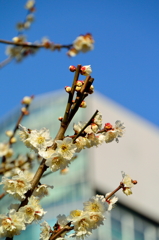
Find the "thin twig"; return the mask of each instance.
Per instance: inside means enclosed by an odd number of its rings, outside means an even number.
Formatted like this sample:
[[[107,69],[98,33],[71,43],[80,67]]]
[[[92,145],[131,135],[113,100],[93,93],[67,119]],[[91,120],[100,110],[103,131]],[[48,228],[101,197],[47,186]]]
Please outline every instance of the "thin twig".
[[[82,88],[79,94],[76,98],[74,105],[72,107],[69,117],[68,121],[71,122],[72,119],[76,113],[85,97],[89,96],[88,95],[88,92],[90,87],[94,80],[94,79],[89,76],[87,77],[86,78],[84,84],[82,87]]]
[[[23,111],[21,111],[21,114],[13,130],[13,132],[12,137],[11,135],[8,141],[9,146],[13,145],[12,144],[11,139],[14,137],[19,125],[20,124],[22,120],[25,115],[25,112]],[[2,163],[5,163],[6,162],[6,158],[4,155],[2,158]],[[25,105],[26,110],[28,110],[28,109],[30,105],[28,104]]]
[[[0,196],[0,201],[6,194],[6,193],[2,193]]]
[[[46,170],[48,168],[45,164],[46,160],[44,159],[42,159],[42,160],[39,167],[38,168],[31,182],[32,188],[25,194],[26,198],[22,201],[18,209],[26,205],[27,205],[28,202],[28,198],[31,197],[32,194],[36,186],[38,185],[39,181],[43,174]]]
[[[6,58],[8,59],[3,60],[0,64],[0,68],[4,67],[6,65],[11,62],[13,58],[11,57]]]
[[[74,138],[73,141],[74,143],[75,141],[82,133],[87,127],[87,126],[91,124],[92,120],[93,118],[94,120],[94,118],[97,114],[99,112],[97,109],[96,111],[90,119],[80,131]]]
[[[0,43],[12,45],[25,47],[36,48],[46,48],[44,44],[34,44],[26,42],[18,43],[11,41],[0,39]],[[72,44],[65,45],[57,44],[52,45],[54,46],[54,49],[58,49],[65,48],[70,49],[72,46]]]
[[[51,235],[50,239],[48,240],[54,240],[62,234],[62,233],[70,231],[74,229],[74,226],[71,227],[67,225],[65,227],[60,230],[55,234]]]
[[[66,108],[63,119],[61,123],[60,129],[59,130],[54,140],[60,139],[59,140],[63,139],[65,131],[66,131],[68,126],[70,122],[69,119],[70,111],[72,104],[72,102],[75,90],[76,84],[77,81],[79,76],[81,65],[78,65],[76,69],[76,70],[73,81],[71,89],[71,92],[69,94],[68,101],[66,107]]]
[[[113,191],[105,198],[107,200],[118,191],[125,186],[123,185],[122,181],[119,186]]]

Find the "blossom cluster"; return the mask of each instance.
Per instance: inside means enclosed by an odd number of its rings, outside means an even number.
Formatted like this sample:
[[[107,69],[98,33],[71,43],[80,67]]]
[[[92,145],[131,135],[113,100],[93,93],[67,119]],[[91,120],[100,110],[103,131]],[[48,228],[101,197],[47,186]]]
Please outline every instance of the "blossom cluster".
[[[27,42],[26,37],[24,35],[20,35],[17,37],[15,37],[12,39],[15,44],[15,46],[11,46],[9,45],[6,49],[6,56],[7,54],[10,58],[14,58],[17,62],[21,62],[23,59],[29,55],[33,55],[34,54],[38,51],[38,47],[32,47],[30,42]],[[22,43],[26,44],[22,46],[23,45],[18,45],[18,43]]]
[[[39,203],[39,199],[33,196],[31,196],[29,200],[28,205],[24,205],[26,206],[20,208],[19,209],[19,204],[13,204],[10,206],[10,210],[8,214],[9,215],[6,215],[0,214],[0,237],[12,237],[15,235],[19,235],[23,229],[24,230],[25,230],[27,225],[32,223],[33,221],[37,221],[36,222],[42,219],[42,218],[46,212],[42,209]]]
[[[105,216],[106,212],[111,210],[112,209],[114,204],[118,201],[117,197],[113,195],[112,197],[107,200],[107,198],[106,198],[108,194],[106,194],[106,196],[101,195],[97,195],[93,197],[86,202],[84,204],[83,210],[79,210],[77,209],[70,212],[69,216],[62,215],[58,215],[57,217],[56,230],[57,232],[62,229],[66,227],[67,224],[71,223],[73,226],[74,233],[69,235],[69,237],[76,237],[76,239],[85,239],[83,238],[92,234],[92,230],[97,228],[101,225],[103,225],[103,221],[106,219]],[[48,223],[46,222],[45,222],[41,224],[42,228],[41,229],[40,240],[48,240],[50,237],[51,229]],[[59,237],[63,239],[65,238],[66,232],[63,232]]]
[[[77,55],[79,52],[83,52],[84,53],[94,49],[94,40],[91,34],[90,33],[86,33],[88,34],[78,36],[74,41],[73,44],[72,48],[70,48],[70,49],[67,53],[67,55],[72,57]]]
[[[21,32],[22,31],[27,29],[30,28],[31,25],[34,20],[34,17],[33,12],[35,12],[35,1],[33,0],[28,0],[25,5],[25,9],[26,8],[28,12],[26,17],[24,21],[22,22],[18,22],[16,26],[17,30]]]
[[[105,124],[104,128],[102,128],[102,115],[98,112],[96,116],[92,120],[91,124],[86,127],[82,132],[82,130],[86,124],[85,122],[81,122],[73,125],[73,129],[75,134],[73,136],[75,136],[80,133],[79,137],[74,140],[72,136],[68,137],[66,137],[62,140],[55,140],[56,145],[56,149],[52,148],[54,142],[50,135],[49,130],[43,127],[41,130],[33,130],[29,129],[19,124],[20,136],[21,139],[27,147],[33,150],[46,160],[45,164],[54,172],[60,169],[64,169],[69,166],[69,165],[74,158],[76,153],[79,153],[82,149],[89,148],[96,146],[96,147],[101,144],[105,142],[106,143],[112,142],[114,140],[119,141],[119,137],[122,137],[124,131],[123,131],[125,127],[121,121],[117,120],[114,126],[109,123]]]
[[[14,170],[14,176],[11,176],[11,178],[4,176],[2,178],[0,185],[3,185],[3,190],[7,193],[9,194],[16,199],[21,201],[25,199],[26,198],[25,194],[28,193],[26,192],[32,188],[31,181],[33,177],[33,173],[32,173],[29,171],[22,171],[17,168],[17,169]],[[48,188],[53,188],[53,186],[42,184],[41,184],[37,186],[36,185],[33,195],[39,198],[40,199],[43,197],[48,195]]]

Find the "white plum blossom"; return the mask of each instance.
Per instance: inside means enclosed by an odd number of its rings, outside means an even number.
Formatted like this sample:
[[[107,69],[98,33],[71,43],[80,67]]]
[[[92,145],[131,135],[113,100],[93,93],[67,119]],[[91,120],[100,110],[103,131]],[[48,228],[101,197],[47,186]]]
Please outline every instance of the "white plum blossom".
[[[42,157],[46,159],[48,159],[52,157],[52,155],[53,157],[56,152],[56,151],[51,148],[47,148],[45,151],[45,149],[39,150],[38,154]]]
[[[79,136],[76,140],[75,144],[77,148],[76,151],[76,152],[80,152],[83,148],[84,150],[86,146],[88,141],[90,141],[85,137],[83,137]]]
[[[130,188],[134,186],[134,185],[130,176],[126,174],[124,174],[126,173],[122,171],[122,173],[121,171],[122,175],[123,179],[122,182],[124,185],[124,187],[130,187]]]
[[[68,159],[61,157],[63,156],[57,153],[54,153],[51,158],[47,159],[45,164],[47,165],[45,166],[49,166],[52,172],[58,171],[59,169],[62,170],[66,168],[70,164],[70,160],[66,160]]]
[[[98,125],[98,126],[100,130],[102,126],[102,115],[99,111],[94,118],[93,122]]]
[[[40,240],[48,240],[50,237],[50,232],[51,228],[47,222],[45,221],[39,225],[41,226]]]
[[[105,139],[105,136],[102,134],[100,134],[96,136],[98,143],[98,145],[104,143]]]
[[[46,213],[41,207],[39,203],[39,201],[36,197],[32,196],[29,199],[29,203],[23,207],[22,206],[19,210],[19,212],[23,213],[24,218],[24,222],[29,224],[30,223],[34,222],[32,221],[37,221],[41,220],[45,213]]]
[[[94,196],[96,197],[92,197],[89,201],[84,203],[84,211],[93,212],[101,212],[102,214],[106,212],[108,210],[108,206],[107,202],[106,202],[104,197],[99,195]]]
[[[54,189],[53,188],[53,186],[45,185],[46,184],[42,184],[37,187],[35,189],[33,193],[34,196],[39,198],[40,199],[45,196],[49,195],[48,188]]]
[[[53,144],[53,141],[51,137],[50,138],[50,133],[48,129],[44,128],[40,129],[42,130],[35,130],[31,131],[31,134],[29,136],[28,141],[30,141],[30,142],[34,147],[35,148],[39,151],[40,150],[45,149]]]
[[[71,221],[74,226],[74,231],[76,232],[72,235],[76,237],[76,239],[82,239],[87,236],[90,235],[91,235],[91,224],[92,224],[89,213],[79,210],[73,210],[72,212],[71,210],[69,217],[68,215],[68,220]]]
[[[17,175],[13,176],[12,179],[9,179],[4,176],[3,178],[2,176],[2,182],[0,184],[4,184],[4,188],[3,186],[4,191],[10,194],[15,198],[19,200],[23,200],[25,197],[24,193],[25,194],[30,188],[31,190],[31,185],[30,183],[22,171],[17,171]]]
[[[105,124],[106,133],[104,133],[105,137],[105,142],[108,143],[114,141],[112,140],[116,140],[116,142],[119,142],[119,139],[118,138],[123,136],[125,126],[123,125],[125,124],[120,121],[118,119],[115,123],[115,124],[114,128],[110,123]]]
[[[81,35],[77,37],[73,43],[73,48],[74,48],[78,51],[86,52],[92,50],[93,50],[94,46],[93,45],[94,41],[91,34],[87,34],[85,35]]]
[[[77,123],[79,124],[75,124],[74,123],[73,128],[75,132],[76,133],[80,132],[82,129],[86,124],[86,122],[84,122],[80,121],[80,122]],[[92,129],[91,125],[88,125],[84,130],[84,132],[90,134],[94,132]]]
[[[11,238],[15,235],[19,235],[21,231],[26,229],[24,222],[23,214],[19,212],[17,212],[13,209],[9,211],[9,216],[1,215],[0,216],[0,237],[7,237]]]
[[[91,228],[94,229],[95,229],[101,225],[103,225],[103,220],[104,222],[105,218],[101,212],[89,212],[89,214],[91,222]]]
[[[39,130],[32,130],[28,129],[25,127],[19,124],[20,133],[19,134],[21,139],[28,148],[30,148],[36,152],[41,151],[47,150],[45,149],[53,144],[53,141],[51,137],[50,138],[50,133],[48,129],[44,128],[43,128]]]
[[[80,70],[81,74],[85,76],[89,76],[92,72],[91,65],[85,65],[87,66],[82,66]]]
[[[122,178],[123,176],[122,183],[124,184],[123,193],[127,195],[127,196],[132,194],[131,188],[135,185],[134,184],[130,176],[129,178],[129,175],[125,174],[126,173],[122,171],[121,174],[122,172]]]
[[[6,156],[9,151],[10,148],[8,143],[0,143],[0,157],[5,156]]]
[[[62,216],[60,213],[57,217],[57,221],[60,226],[60,228],[62,228],[69,222],[67,218],[64,214]]]
[[[117,133],[117,137],[115,138],[122,137],[123,136],[125,127],[124,124],[125,123],[123,123],[119,120],[118,119],[115,123],[115,129]]]
[[[78,36],[73,43],[73,47],[69,49],[69,52],[68,50],[67,55],[72,57],[77,55],[79,52],[83,52],[84,53],[88,51],[93,50],[94,46],[93,43],[94,45],[94,40],[91,34],[90,33],[86,33],[88,34]]]
[[[29,129],[28,129],[20,124],[19,123],[18,127],[20,131],[19,132],[20,139],[23,141],[26,146],[26,147],[30,148],[35,151],[37,151],[35,147],[32,145],[28,139],[29,139],[29,135],[31,134],[31,130]]]
[[[62,156],[64,158],[68,160],[72,160],[71,159],[73,156],[76,150],[76,148],[75,144],[72,143],[72,139],[68,137],[67,137],[62,140],[56,140],[57,146],[56,152]]]

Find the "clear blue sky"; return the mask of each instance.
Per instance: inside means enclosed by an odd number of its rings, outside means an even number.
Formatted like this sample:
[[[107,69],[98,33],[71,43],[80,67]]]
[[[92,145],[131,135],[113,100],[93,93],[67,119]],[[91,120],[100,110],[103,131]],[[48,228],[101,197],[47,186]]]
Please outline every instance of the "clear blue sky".
[[[159,126],[159,31],[159,1],[149,0],[76,0],[38,0],[36,3],[37,10],[35,14],[36,20],[26,34],[29,42],[43,39],[42,37],[47,36],[56,43],[70,44],[79,34],[84,34],[88,32],[93,34],[95,41],[95,50],[86,54],[80,54],[73,58],[67,58],[65,49],[60,52],[53,52],[42,49],[34,56],[27,57],[20,65],[13,62],[0,70],[0,117],[1,117],[15,107],[25,95],[35,95],[63,88],[66,85],[70,85],[72,80],[73,75],[68,71],[68,66],[80,64],[85,65],[91,64],[93,71],[92,75],[95,79],[94,85],[96,90],[150,121]],[[25,17],[26,11],[24,8],[25,0],[18,0],[14,1],[6,0],[0,0],[0,39],[11,40],[17,33],[15,26],[18,21],[22,21]],[[4,44],[0,44],[0,62],[6,58]]]

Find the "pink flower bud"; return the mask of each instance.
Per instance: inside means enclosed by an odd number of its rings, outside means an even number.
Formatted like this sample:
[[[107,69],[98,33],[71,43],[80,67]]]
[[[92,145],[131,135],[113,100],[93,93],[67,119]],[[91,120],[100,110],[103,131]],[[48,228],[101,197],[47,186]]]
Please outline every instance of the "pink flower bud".
[[[84,81],[80,80],[79,79],[76,83],[76,86],[82,86],[84,83]]]
[[[70,68],[68,69],[72,72],[75,72],[76,71],[76,67],[72,65],[68,67]]]
[[[59,117],[58,120],[62,122],[63,118],[64,117]]]
[[[113,127],[110,123],[106,123],[104,127],[106,130],[107,131],[112,129]]]

